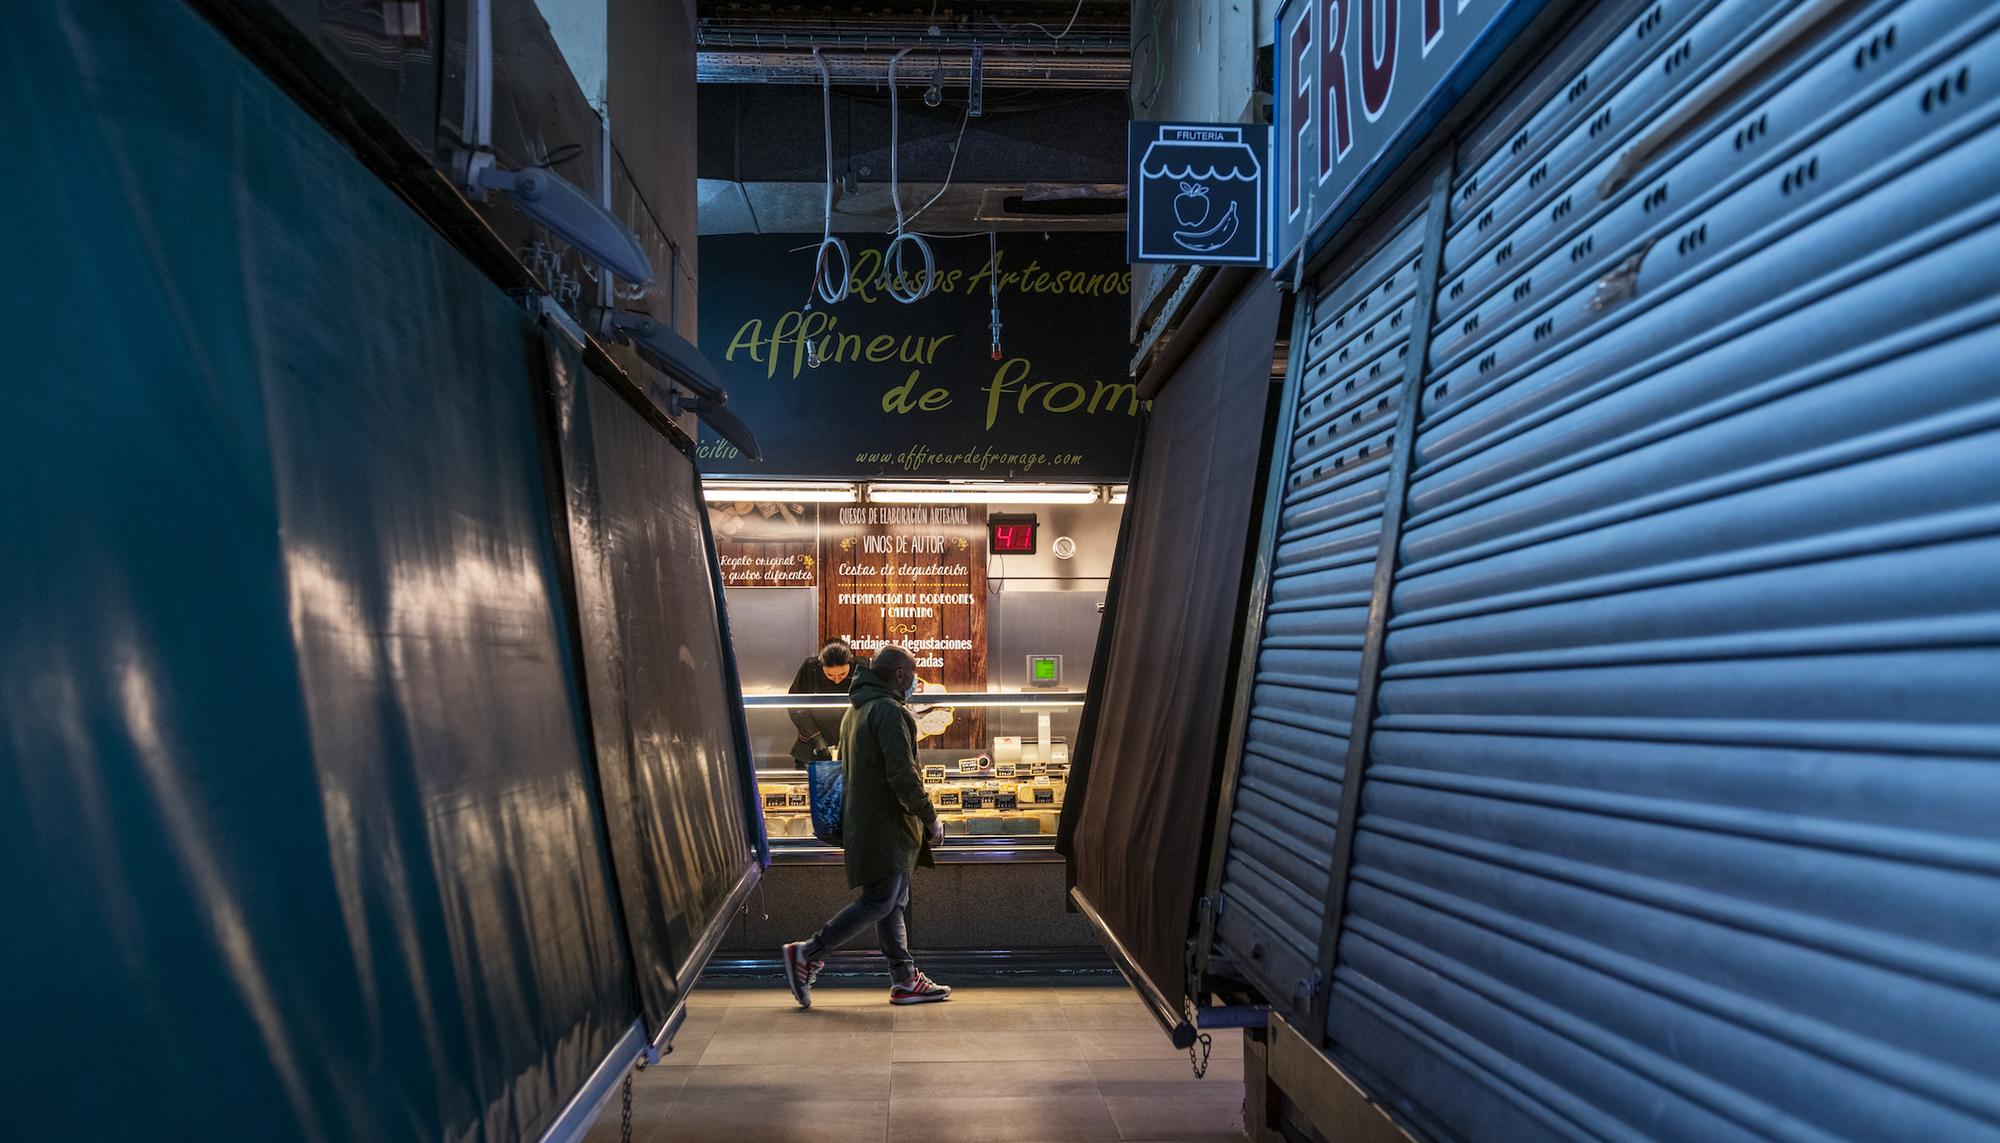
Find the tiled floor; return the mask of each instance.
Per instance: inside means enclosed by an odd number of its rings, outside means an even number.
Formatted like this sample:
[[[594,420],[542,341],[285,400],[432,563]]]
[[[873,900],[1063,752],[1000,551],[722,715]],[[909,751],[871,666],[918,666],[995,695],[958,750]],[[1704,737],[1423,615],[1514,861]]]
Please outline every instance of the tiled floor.
[[[1135,997],[1124,987],[958,988],[949,1002],[897,1008],[886,1003],[886,988],[821,987],[810,1011],[799,1010],[785,989],[726,989],[703,985],[695,994],[672,1056],[634,1079],[634,1143],[809,1141],[813,1143],[1062,1143],[1066,1141],[1241,1141],[1242,1057],[1240,1033],[1216,1034],[1207,1079],[1194,1079],[1186,1051],[1176,1051]],[[616,1096],[590,1135],[590,1143],[616,1143],[621,1108]]]

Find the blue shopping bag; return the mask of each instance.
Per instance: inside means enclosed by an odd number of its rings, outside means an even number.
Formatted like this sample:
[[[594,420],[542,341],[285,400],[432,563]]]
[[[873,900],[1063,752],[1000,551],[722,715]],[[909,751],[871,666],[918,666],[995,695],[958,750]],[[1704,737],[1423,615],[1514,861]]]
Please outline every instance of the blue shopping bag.
[[[844,775],[841,762],[834,760],[815,760],[807,763],[811,817],[814,837],[823,843],[837,847],[842,846],[842,830],[844,815]]]

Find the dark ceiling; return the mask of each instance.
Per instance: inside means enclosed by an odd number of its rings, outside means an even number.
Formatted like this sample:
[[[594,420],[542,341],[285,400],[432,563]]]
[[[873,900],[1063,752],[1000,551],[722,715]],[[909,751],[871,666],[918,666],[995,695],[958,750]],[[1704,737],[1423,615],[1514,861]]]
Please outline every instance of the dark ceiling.
[[[832,78],[833,229],[853,233],[893,228],[888,73],[897,52],[897,172],[907,215],[928,203],[917,224],[943,230],[1123,228],[1124,127],[1129,116],[1130,6],[1122,0],[995,0],[975,5],[950,5],[927,0],[890,0],[858,5],[700,4],[699,25],[701,227],[704,233],[818,231],[826,208],[827,136],[820,61]]]

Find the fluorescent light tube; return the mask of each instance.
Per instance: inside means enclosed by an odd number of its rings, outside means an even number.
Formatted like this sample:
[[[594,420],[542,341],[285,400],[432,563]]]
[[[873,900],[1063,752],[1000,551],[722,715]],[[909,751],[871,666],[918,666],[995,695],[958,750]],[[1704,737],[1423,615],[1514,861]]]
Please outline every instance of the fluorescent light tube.
[[[1092,485],[993,484],[989,485],[871,485],[868,491],[868,499],[875,503],[936,504],[969,503],[1023,505],[1046,504],[1089,504],[1097,502],[1099,491]]]
[[[859,497],[854,485],[813,485],[769,483],[747,483],[743,484],[704,484],[704,497],[709,502],[755,503],[762,502],[829,503],[856,503]]]

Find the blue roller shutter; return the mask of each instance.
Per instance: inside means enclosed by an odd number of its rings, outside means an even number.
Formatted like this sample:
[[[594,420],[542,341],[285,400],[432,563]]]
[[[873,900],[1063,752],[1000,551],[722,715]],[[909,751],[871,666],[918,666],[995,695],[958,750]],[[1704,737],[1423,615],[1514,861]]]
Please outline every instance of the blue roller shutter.
[[[1283,486],[1247,725],[1224,862],[1217,938],[1241,968],[1283,1009],[1302,1012],[1309,1006],[1361,652],[1380,535],[1384,493],[1420,272],[1426,212],[1418,205],[1323,278],[1306,305],[1302,373],[1287,390],[1287,450],[1280,458]]]
[[[1711,76],[1775,25],[1761,18],[1706,34],[1733,6],[1719,3],[1615,86],[1556,87],[1538,109],[1502,105],[1493,117],[1556,122],[1553,103],[1580,103],[1567,128],[1524,143],[1477,133],[1455,191],[1327,1028],[1337,1056],[1428,1134],[1466,1137],[2000,1139],[2000,13],[1979,0],[1850,4],[1722,93]],[[1690,124],[1602,199],[1614,163],[1685,100]],[[1576,138],[1616,109],[1595,148]],[[1639,9],[1608,54],[1652,18]]]

